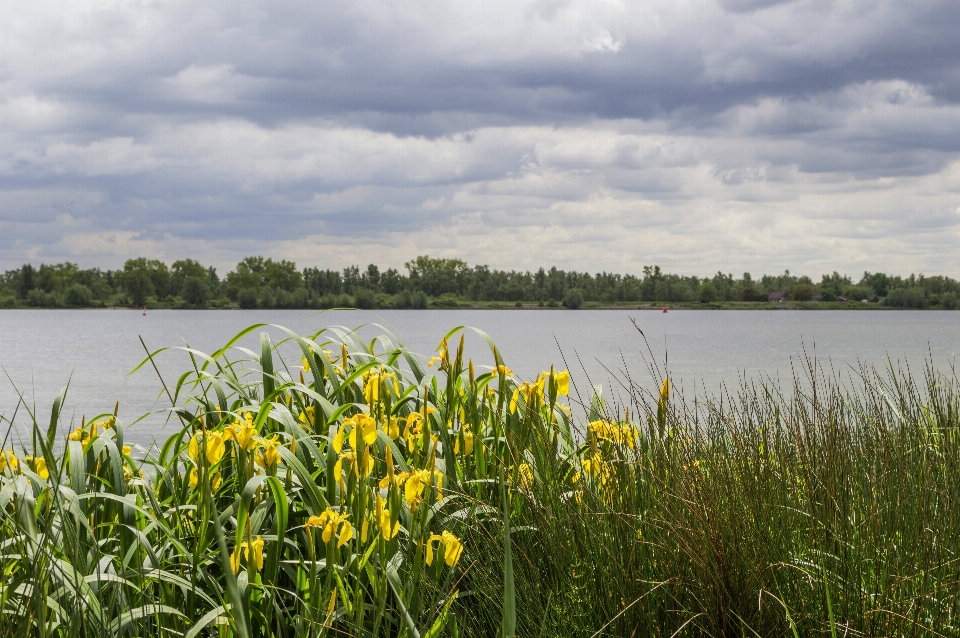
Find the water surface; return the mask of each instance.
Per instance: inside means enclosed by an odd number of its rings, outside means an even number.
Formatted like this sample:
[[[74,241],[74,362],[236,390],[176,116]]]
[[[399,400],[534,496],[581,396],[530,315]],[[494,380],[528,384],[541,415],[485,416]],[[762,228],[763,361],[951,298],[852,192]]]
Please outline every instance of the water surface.
[[[633,379],[653,385],[646,367],[651,358],[630,317],[642,329],[661,368],[665,366],[685,394],[720,391],[722,383],[736,386],[739,378],[767,376],[788,385],[805,352],[841,373],[863,363],[886,367],[888,358],[896,364],[909,363],[918,373],[929,356],[940,370],[948,372],[960,352],[960,312],[938,311],[729,311],[673,310],[666,314],[647,310],[524,310],[335,311],[317,314],[309,311],[149,311],[145,317],[137,310],[0,310],[0,363],[10,379],[0,379],[0,414],[9,419],[17,404],[16,385],[39,414],[41,423],[47,422],[53,398],[69,381],[70,389],[63,417],[69,421],[111,410],[115,400],[120,400],[120,416],[127,424],[150,410],[168,407],[155,372],[147,366],[132,376],[128,374],[145,356],[139,337],[152,349],[187,344],[207,353],[217,349],[244,327],[259,322],[284,325],[304,335],[333,324],[351,327],[375,323],[386,325],[416,351],[429,357],[445,332],[461,324],[482,329],[496,341],[508,365],[521,377],[532,377],[549,366],[568,367],[585,395],[590,383],[602,383],[608,395],[617,385],[609,372],[628,369]],[[165,352],[157,358],[161,374],[169,385],[190,365],[185,352]],[[173,430],[157,415],[139,423],[128,436],[144,444]],[[483,341],[471,332],[467,348],[478,364],[493,360]],[[258,351],[256,332],[242,344]],[[369,325],[361,334],[371,338],[382,331]],[[299,356],[291,354],[289,363],[296,366]],[[278,330],[269,330],[277,339],[285,336]]]

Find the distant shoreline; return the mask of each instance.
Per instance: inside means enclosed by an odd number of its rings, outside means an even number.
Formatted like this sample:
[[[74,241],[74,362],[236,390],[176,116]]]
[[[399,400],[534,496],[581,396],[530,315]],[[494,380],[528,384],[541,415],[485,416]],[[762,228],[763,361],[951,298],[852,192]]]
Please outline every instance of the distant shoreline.
[[[677,302],[660,304],[652,303],[637,303],[603,304],[596,302],[586,302],[579,310],[637,310],[661,312],[665,310],[744,310],[767,311],[787,310],[806,311],[829,310],[875,310],[879,311],[922,310],[928,311],[947,310],[942,308],[908,308],[889,306],[874,302],[834,302],[808,301],[800,302],[787,301],[783,302]],[[267,308],[246,310],[298,310],[311,311],[340,310],[547,310],[569,311],[573,310],[562,306],[525,302],[520,304],[499,302],[447,302],[432,302],[424,309],[377,307],[371,308],[340,307],[336,308]],[[35,307],[24,305],[11,306],[0,310],[116,310],[142,312],[142,308],[122,306],[50,307]],[[162,310],[213,310],[232,311],[243,310],[238,306],[196,307],[187,305],[159,303],[153,306],[147,305],[147,312]]]

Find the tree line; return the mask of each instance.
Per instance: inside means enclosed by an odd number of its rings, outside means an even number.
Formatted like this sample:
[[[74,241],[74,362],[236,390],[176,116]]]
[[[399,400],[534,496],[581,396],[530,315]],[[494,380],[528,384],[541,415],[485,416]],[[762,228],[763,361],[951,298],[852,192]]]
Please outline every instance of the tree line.
[[[767,301],[771,296],[794,301],[869,301],[897,307],[954,309],[960,294],[960,282],[945,276],[911,275],[907,277],[867,272],[858,280],[836,272],[822,275],[819,282],[787,272],[755,278],[748,272],[739,277],[721,272],[706,278],[664,273],[659,266],[644,267],[641,274],[593,273],[540,268],[536,271],[496,270],[485,265],[470,266],[464,260],[435,258],[424,255],[405,263],[405,272],[370,264],[363,270],[357,264],[338,270],[298,267],[294,262],[254,256],[243,259],[222,279],[214,268],[192,259],[180,259],[168,266],[164,261],[144,258],[128,259],[121,270],[83,269],[72,263],[29,265],[0,274],[0,307],[69,307],[158,305],[164,307],[201,308],[320,308],[343,307],[374,308],[407,308],[448,307],[464,302],[537,303],[544,306],[578,308],[585,304]]]

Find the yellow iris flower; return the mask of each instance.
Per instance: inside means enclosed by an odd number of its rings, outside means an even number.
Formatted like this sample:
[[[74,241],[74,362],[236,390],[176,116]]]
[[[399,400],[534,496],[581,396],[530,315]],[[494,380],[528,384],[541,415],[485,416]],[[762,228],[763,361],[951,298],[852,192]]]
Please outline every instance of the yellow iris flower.
[[[557,386],[557,396],[568,396],[570,380],[570,375],[569,370],[565,369],[558,372],[554,372],[553,379]]]
[[[207,431],[204,446],[204,450],[206,458],[209,464],[213,465],[221,460],[225,452],[224,436],[222,433],[214,431]],[[203,434],[197,431],[191,439],[188,446],[188,454],[195,463],[199,462],[200,442],[203,438]]]
[[[359,432],[363,441],[367,445],[371,445],[377,440],[377,424],[375,418],[363,413],[359,413],[345,420],[338,430],[333,442],[334,449],[338,454],[342,452],[343,444],[346,435],[353,450],[358,449],[357,434]]]
[[[507,377],[512,375],[512,370],[506,366],[501,363],[491,370],[491,375],[495,377],[501,375]]]
[[[375,519],[383,539],[388,541],[395,537],[399,531],[400,526],[399,519],[391,527],[391,513],[384,505],[384,501],[378,492],[376,498]]]
[[[429,470],[414,470],[406,480],[404,487],[404,496],[409,505],[412,505],[421,498],[425,488],[429,486],[432,472]],[[439,473],[438,476],[438,495],[441,479]]]
[[[454,567],[459,560],[463,550],[463,546],[458,538],[448,531],[444,530],[441,534],[431,534],[426,547],[426,561],[427,565],[431,565],[433,561],[433,546],[436,541],[443,547],[444,560],[448,567]]]
[[[471,454],[474,446],[474,437],[473,432],[468,429],[462,429],[462,437],[464,441],[464,449],[463,453],[466,457]],[[460,454],[460,436],[457,435],[454,446],[454,454]]]
[[[224,441],[231,440],[236,442],[242,450],[249,451],[257,447],[258,443],[255,438],[257,431],[250,422],[242,424],[236,424],[232,426],[228,426],[224,431]]]
[[[299,421],[303,424],[309,429],[315,426],[315,410],[314,406],[307,406],[299,415]]]
[[[47,467],[46,460],[44,457],[35,457],[28,455],[24,456],[24,460],[41,479],[47,480],[49,477],[49,471]]]
[[[219,472],[215,472],[211,477],[210,483],[212,491],[216,492],[219,488],[222,482],[222,478]],[[192,468],[189,478],[189,482],[191,489],[196,489],[199,483],[199,477],[197,468]]]
[[[407,416],[404,436],[408,450],[413,449],[420,440],[422,433],[422,414],[418,412],[412,412]]]
[[[280,447],[279,436],[275,434],[271,439],[259,442],[263,449],[257,455],[257,463],[262,467],[267,468],[275,466],[280,458],[276,448]]]
[[[234,574],[239,573],[241,562],[241,553],[244,561],[248,561],[252,559],[258,571],[263,568],[264,560],[263,552],[264,542],[259,535],[250,543],[244,541],[236,547],[231,555],[231,564]]]
[[[338,537],[337,547],[339,548],[351,539],[353,535],[353,529],[348,514],[335,512],[329,507],[318,516],[311,516],[305,525],[306,528],[315,528],[322,529],[322,538],[325,543],[329,543],[334,537]]]
[[[334,475],[338,478],[342,476],[342,465],[344,460],[348,461],[352,467],[357,478],[366,478],[371,474],[374,468],[374,460],[372,456],[369,452],[369,448],[366,448],[363,452],[362,468],[360,463],[357,458],[357,453],[353,450],[348,450],[340,455],[335,465],[334,471]]]
[[[12,449],[4,453],[1,449],[0,451],[0,472],[4,471],[8,466],[13,471],[18,470],[19,462]]]
[[[390,416],[386,424],[386,433],[392,440],[396,440],[400,434],[400,419],[394,416]]]

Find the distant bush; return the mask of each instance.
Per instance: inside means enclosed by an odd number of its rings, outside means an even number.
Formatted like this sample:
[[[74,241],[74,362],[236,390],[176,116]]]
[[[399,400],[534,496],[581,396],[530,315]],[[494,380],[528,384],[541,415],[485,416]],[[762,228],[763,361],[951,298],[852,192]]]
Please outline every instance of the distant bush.
[[[700,286],[699,293],[699,300],[703,303],[709,303],[714,302],[717,298],[717,293],[716,288],[712,282],[708,281]]]
[[[14,308],[16,305],[16,298],[12,296],[0,296],[0,308]]]
[[[923,289],[918,287],[906,288],[901,287],[890,290],[884,301],[884,305],[895,307],[914,308],[924,308],[928,304]]]
[[[957,295],[952,292],[947,292],[942,295],[940,300],[940,304],[942,308],[947,309],[955,309],[957,305]]]
[[[563,305],[570,309],[578,309],[582,307],[584,301],[584,297],[582,291],[576,288],[570,288],[567,292],[563,299]]]
[[[869,286],[853,286],[845,289],[844,291],[844,295],[848,300],[853,301],[871,300],[875,297],[874,292]]]
[[[92,305],[92,293],[89,288],[81,284],[77,283],[71,286],[67,289],[64,297],[66,305],[77,307],[83,307]]]
[[[364,309],[372,309],[376,308],[376,295],[372,290],[365,288],[360,288],[355,291],[354,296],[354,301],[353,305],[357,308]]]
[[[251,289],[242,289],[237,294],[237,301],[241,309],[257,309],[257,294],[255,290]]]
[[[28,305],[34,307],[54,307],[58,304],[56,298],[53,294],[45,293],[42,289],[36,288],[29,291],[27,298]]]
[[[187,303],[198,307],[206,305],[210,295],[209,284],[199,277],[189,277],[184,281],[183,288],[183,298]]]
[[[812,285],[806,283],[802,283],[794,286],[790,294],[792,299],[796,301],[810,301],[814,294],[814,289]]]
[[[748,284],[741,289],[740,295],[741,301],[761,301],[765,299],[765,295],[756,287],[752,284]]]

